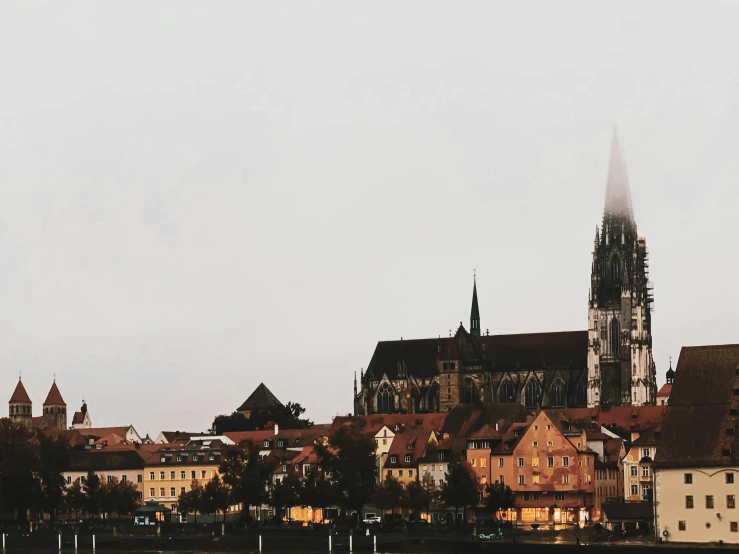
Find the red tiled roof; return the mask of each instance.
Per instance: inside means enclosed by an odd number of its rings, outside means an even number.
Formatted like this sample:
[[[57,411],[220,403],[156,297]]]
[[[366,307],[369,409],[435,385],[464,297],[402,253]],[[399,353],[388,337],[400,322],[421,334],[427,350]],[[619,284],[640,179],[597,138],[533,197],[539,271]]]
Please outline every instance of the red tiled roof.
[[[668,409],[666,405],[661,406],[615,406],[607,408],[570,408],[562,409],[561,412],[576,426],[582,428],[590,427],[594,424],[598,426],[605,425],[614,425],[628,431],[633,428],[644,428],[653,426],[663,421]]]
[[[27,393],[25,388],[23,385],[21,380],[19,379],[16,387],[8,403],[23,403],[32,404],[31,400]]]
[[[670,407],[660,438],[660,444],[655,457],[655,467],[691,467],[735,465],[739,462],[739,450],[735,445],[736,412],[739,408],[739,345],[722,345],[716,346],[682,347],[676,371],[679,376],[675,381],[669,402]]]
[[[389,468],[415,467],[418,460],[424,453],[433,431],[418,430],[416,431],[408,431],[396,434],[392,441],[384,467]],[[405,456],[411,454],[411,462],[405,462]],[[393,456],[397,456],[396,462],[391,461]]]
[[[273,428],[268,430],[250,431],[224,432],[224,436],[228,438],[238,445],[246,441],[250,441],[256,444],[261,443],[265,440],[272,439],[275,435]]]
[[[671,393],[673,385],[672,383],[665,383],[659,390],[657,394],[657,397],[669,397]]]
[[[440,430],[443,428],[448,412],[441,413],[417,414],[383,414],[364,416],[358,416],[336,417],[331,426],[331,431],[336,432],[339,428],[357,423],[360,425],[362,435],[374,436],[381,429],[385,426],[392,428],[397,425],[403,426],[409,430],[419,429],[426,430]]]
[[[84,416],[83,412],[79,411],[74,413],[72,420],[72,424],[74,425],[76,424],[80,424],[84,423]]]
[[[43,406],[67,406],[63,399],[57,386],[55,381],[54,381],[48,394],[46,399],[43,404]]]

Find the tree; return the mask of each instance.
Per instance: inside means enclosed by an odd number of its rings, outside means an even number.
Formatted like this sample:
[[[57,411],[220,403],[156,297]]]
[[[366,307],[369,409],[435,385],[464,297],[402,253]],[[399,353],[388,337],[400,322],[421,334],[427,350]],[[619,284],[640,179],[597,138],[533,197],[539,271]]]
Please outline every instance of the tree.
[[[280,481],[273,487],[271,497],[271,505],[281,514],[293,507],[299,505],[301,501],[302,489],[302,483],[299,477],[293,474],[289,474]]]
[[[39,462],[37,474],[40,480],[40,511],[47,512],[52,519],[63,503],[65,483],[62,471],[68,466],[70,448],[67,440],[62,436],[55,438],[38,430],[37,437],[39,452]]]
[[[100,512],[102,491],[101,488],[100,478],[93,471],[89,471],[82,488],[84,495],[84,508],[87,513],[91,515],[96,515]]]
[[[499,481],[495,481],[495,484],[488,484],[486,488],[486,493],[487,497],[485,500],[486,508],[491,511],[496,519],[499,519],[499,512],[511,508],[515,505],[515,495],[509,486],[505,485]]]
[[[139,494],[135,484],[129,481],[120,481],[116,479],[112,480],[102,485],[100,490],[101,504],[101,510],[105,513],[115,513],[120,517],[125,514],[131,514],[139,504]]]
[[[439,489],[436,485],[433,478],[430,473],[425,473],[421,481],[421,485],[424,489],[428,497],[430,506],[436,506],[439,501]]]
[[[194,518],[193,522],[197,524],[197,514],[206,510],[204,498],[204,487],[195,478],[191,483],[189,491],[180,494],[178,498],[178,511],[183,514],[194,513]]]
[[[463,508],[465,513],[467,506],[476,504],[478,500],[479,484],[477,476],[470,466],[465,462],[457,462],[449,465],[449,471],[446,475],[446,479],[440,494],[441,499],[444,504],[455,509],[455,520],[459,507]]]
[[[417,517],[424,511],[428,511],[431,503],[431,499],[427,490],[421,482],[417,481],[413,481],[407,486],[402,504],[407,509],[413,512]]]
[[[378,485],[375,492],[375,496],[374,505],[384,511],[391,511],[393,514],[395,509],[401,507],[404,497],[405,492],[399,481],[388,471],[384,481]]]
[[[225,432],[259,430],[268,428],[277,423],[280,429],[302,429],[311,427],[314,422],[302,417],[306,410],[298,403],[289,402],[285,405],[274,406],[252,412],[248,418],[238,411],[228,415],[222,415],[216,416],[213,422],[211,431],[217,435],[221,435]]]
[[[336,495],[336,490],[333,483],[328,480],[323,472],[317,468],[313,468],[306,476],[301,491],[300,505],[304,507],[321,508],[322,522],[325,518],[325,509],[335,503]]]
[[[231,448],[226,451],[219,469],[224,483],[230,487],[233,500],[242,504],[242,515],[248,515],[250,505],[258,506],[268,501],[269,495],[265,486],[272,468],[271,464],[259,458],[259,450],[250,440],[239,446]]]
[[[26,521],[27,510],[33,506],[35,493],[38,489],[38,479],[34,471],[39,465],[39,456],[37,442],[29,430],[7,418],[2,418],[0,422],[0,510],[16,514],[18,521]]]
[[[79,512],[85,508],[85,494],[80,484],[80,480],[78,478],[71,486],[66,489],[65,494],[65,506],[68,512],[73,512],[76,520],[79,516]]]
[[[370,437],[361,434],[358,426],[343,427],[333,434],[326,445],[322,444],[316,444],[315,448],[320,460],[320,467],[335,484],[337,492],[337,504],[346,509],[355,511],[360,515],[362,507],[370,501],[374,496],[376,485],[375,469],[376,465],[374,440]]]
[[[230,490],[228,486],[224,484],[218,475],[217,475],[206,484],[203,490],[203,498],[207,499],[208,511],[216,514],[220,511],[223,515],[223,521],[225,524],[225,515],[230,503]]]

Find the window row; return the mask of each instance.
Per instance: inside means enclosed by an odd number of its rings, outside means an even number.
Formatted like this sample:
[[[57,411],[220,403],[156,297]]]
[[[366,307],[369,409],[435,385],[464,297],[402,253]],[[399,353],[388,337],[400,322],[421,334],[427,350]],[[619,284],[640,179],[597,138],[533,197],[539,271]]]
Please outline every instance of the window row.
[[[570,467],[570,461],[569,456],[563,456],[561,459],[561,467]],[[547,456],[547,467],[554,467],[554,462],[555,458],[552,456]],[[539,467],[539,457],[531,457],[531,463],[532,467]],[[517,463],[518,467],[525,467],[525,459],[522,457],[518,457]],[[499,460],[499,467],[503,467],[504,463],[504,458],[500,457]],[[588,465],[587,458],[584,458],[583,463],[586,467]]]
[[[729,522],[730,532],[739,532],[739,522],[731,521],[733,522]],[[678,531],[687,531],[687,523],[684,519],[678,522]],[[706,527],[710,527],[711,525],[710,523],[706,523]]]
[[[169,497],[175,497],[177,496],[175,487],[171,487],[169,490]],[[149,497],[152,498],[156,497],[156,488],[149,488]],[[166,488],[159,488],[159,497],[166,497]],[[184,494],[186,491],[186,487],[180,487],[180,494]]]
[[[727,472],[723,475],[725,475],[725,484],[732,484],[735,482],[734,477],[734,472]],[[684,484],[693,484],[693,473],[684,473]]]
[[[726,495],[726,509],[735,509],[736,506],[735,495]],[[714,509],[715,505],[713,495],[705,495],[705,505],[706,509]],[[686,495],[685,500],[685,509],[694,509],[694,497],[691,495]]]
[[[179,479],[182,480],[187,479],[187,471],[181,470],[179,473]],[[191,470],[189,473],[189,479],[196,479],[198,474],[196,470]],[[200,470],[200,479],[208,479],[207,473],[208,474],[207,470]],[[177,473],[176,471],[169,471],[169,480],[175,480]],[[166,480],[166,472],[160,470],[159,475],[159,480]],[[149,474],[149,480],[156,480],[156,472],[152,471]],[[211,470],[211,477],[215,477],[216,473],[216,470]]]

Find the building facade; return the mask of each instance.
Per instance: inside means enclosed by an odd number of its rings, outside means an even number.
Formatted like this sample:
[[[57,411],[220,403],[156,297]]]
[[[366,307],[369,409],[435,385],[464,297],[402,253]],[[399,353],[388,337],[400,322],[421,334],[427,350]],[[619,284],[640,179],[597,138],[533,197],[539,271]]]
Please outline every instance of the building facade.
[[[682,348],[676,370],[676,378],[670,395],[669,406],[654,461],[655,526],[657,535],[667,542],[724,543],[739,544],[739,510],[735,504],[739,495],[739,449],[736,442],[739,413],[739,344]]]
[[[650,405],[656,402],[656,372],[652,354],[651,309],[653,298],[648,276],[649,267],[647,241],[638,235],[632,207],[628,178],[617,140],[614,133],[611,154],[602,227],[596,229],[592,265],[591,285],[588,313],[588,407],[605,404],[616,405]]]
[[[461,404],[481,402],[518,402],[530,409],[588,407],[607,405],[653,405],[656,401],[655,365],[652,356],[651,313],[652,295],[648,277],[648,253],[645,239],[638,236],[632,208],[628,181],[617,142],[614,135],[608,178],[602,231],[596,230],[588,311],[588,330],[571,332],[494,335],[483,333],[475,279],[473,286],[469,331],[460,323],[454,336],[415,340],[383,341],[378,343],[366,371],[361,371],[359,381],[354,383],[354,413],[360,415],[391,413],[419,413],[448,411]]]

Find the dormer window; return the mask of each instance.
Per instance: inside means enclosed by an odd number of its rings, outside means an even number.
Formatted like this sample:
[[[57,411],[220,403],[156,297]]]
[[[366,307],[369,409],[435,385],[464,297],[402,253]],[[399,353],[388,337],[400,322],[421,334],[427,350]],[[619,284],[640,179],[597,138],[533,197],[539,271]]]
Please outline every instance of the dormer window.
[[[166,461],[166,457],[162,456],[160,459],[161,464],[162,463],[165,463]]]
[[[282,472],[287,472],[287,466],[288,465],[284,464],[282,466]]]
[[[181,462],[182,461],[182,457],[179,455],[177,455],[176,460],[177,462]]]
[[[397,456],[393,455],[390,459],[391,463],[397,463]]]
[[[284,439],[280,439],[279,441],[278,439],[278,447],[284,447],[285,445],[285,441]]]
[[[267,448],[269,447],[270,443],[270,441],[269,440],[265,440],[264,443],[264,447]]]
[[[214,461],[215,458],[213,454],[212,453],[209,457],[209,459],[210,461]]]
[[[411,455],[405,455],[405,461],[406,463],[410,463],[411,461]]]
[[[413,444],[408,444],[407,446],[407,450],[413,450]]]

